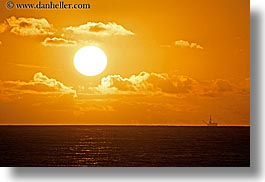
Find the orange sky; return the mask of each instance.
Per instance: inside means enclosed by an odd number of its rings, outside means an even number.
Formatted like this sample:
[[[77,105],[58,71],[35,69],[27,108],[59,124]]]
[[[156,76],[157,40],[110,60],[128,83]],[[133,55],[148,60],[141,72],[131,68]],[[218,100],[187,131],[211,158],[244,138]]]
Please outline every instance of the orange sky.
[[[91,10],[32,10],[20,9],[7,10],[2,1],[0,5],[0,50],[1,54],[0,79],[0,124],[115,124],[204,125],[203,120],[207,120],[210,113],[220,125],[249,125],[250,120],[249,83],[250,60],[249,33],[249,1],[243,0],[219,0],[215,1],[205,0],[185,0],[131,1],[113,0],[69,1],[65,3],[90,3]],[[87,77],[77,72],[73,65],[73,58],[76,51],[86,45],[93,45],[102,48],[108,57],[108,64],[105,72],[93,77]],[[38,3],[34,0],[27,0],[22,3]]]

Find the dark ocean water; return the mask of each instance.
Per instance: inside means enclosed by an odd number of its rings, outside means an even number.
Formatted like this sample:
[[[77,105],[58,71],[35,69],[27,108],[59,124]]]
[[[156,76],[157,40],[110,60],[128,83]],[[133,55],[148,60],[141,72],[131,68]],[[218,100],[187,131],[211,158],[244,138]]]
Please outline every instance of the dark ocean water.
[[[128,166],[132,167],[137,166],[160,166],[177,166],[181,167],[198,166],[239,166],[244,167],[250,165],[250,127],[171,127],[149,126],[0,126],[0,166]]]

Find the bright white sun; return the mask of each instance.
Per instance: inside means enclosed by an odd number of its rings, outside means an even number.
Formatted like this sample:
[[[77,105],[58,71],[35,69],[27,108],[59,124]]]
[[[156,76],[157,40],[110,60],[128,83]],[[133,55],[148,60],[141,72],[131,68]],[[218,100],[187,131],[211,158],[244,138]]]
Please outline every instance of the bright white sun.
[[[89,76],[94,76],[99,74],[103,72],[107,65],[107,57],[103,51],[99,48],[94,46],[87,46],[82,48],[77,51],[74,57],[74,65],[78,72],[84,75]]]

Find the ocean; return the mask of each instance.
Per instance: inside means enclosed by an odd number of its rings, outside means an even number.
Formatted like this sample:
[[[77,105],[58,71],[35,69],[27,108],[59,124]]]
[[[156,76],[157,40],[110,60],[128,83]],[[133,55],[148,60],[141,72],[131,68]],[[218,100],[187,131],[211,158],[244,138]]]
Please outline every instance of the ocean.
[[[73,126],[62,126],[0,126],[0,166],[41,166],[45,167],[52,166],[67,166],[71,167],[75,166],[82,167],[159,167],[250,167],[250,127],[206,127],[191,126],[187,127],[173,126]]]

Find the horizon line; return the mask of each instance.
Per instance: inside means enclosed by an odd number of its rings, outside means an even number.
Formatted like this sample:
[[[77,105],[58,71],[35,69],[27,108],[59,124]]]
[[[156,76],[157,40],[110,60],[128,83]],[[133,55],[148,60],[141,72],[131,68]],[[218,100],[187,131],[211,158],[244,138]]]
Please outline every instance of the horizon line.
[[[153,127],[157,126],[164,127],[214,127],[212,126],[202,125],[174,125],[156,124],[0,124],[0,126],[149,126]],[[215,127],[249,127],[252,125],[216,125],[218,126],[214,126]]]

